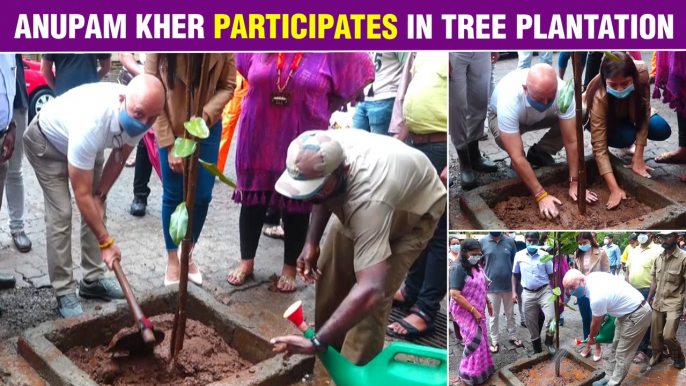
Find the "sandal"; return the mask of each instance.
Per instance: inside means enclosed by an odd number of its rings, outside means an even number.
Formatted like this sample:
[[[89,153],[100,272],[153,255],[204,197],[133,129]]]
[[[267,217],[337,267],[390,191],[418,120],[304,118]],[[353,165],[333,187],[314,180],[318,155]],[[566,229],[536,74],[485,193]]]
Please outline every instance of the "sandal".
[[[425,330],[421,331],[411,324],[404,319],[397,320],[397,323],[401,325],[408,332],[405,334],[400,334],[394,331],[387,327],[386,334],[392,337],[407,340],[412,340],[416,339],[433,334],[435,330],[435,324],[433,319],[428,315],[422,311],[416,308],[412,308],[410,313],[418,316],[425,321],[427,326]]]
[[[284,232],[283,228],[279,225],[275,225],[277,226],[273,226],[265,228],[263,232],[264,235],[270,238],[283,240],[285,236],[284,237]]]
[[[638,352],[632,362],[632,363],[637,364],[645,363],[646,362],[648,358],[647,357],[644,353],[640,352]]]
[[[277,288],[279,292],[286,293],[295,292],[297,289],[297,285],[294,277],[286,276],[287,275],[282,275],[279,279],[277,283]],[[285,285],[291,288],[292,289],[285,290],[278,287],[280,285]]]
[[[523,347],[523,343],[518,339],[510,339],[509,342],[517,348],[519,348]]]
[[[125,164],[126,167],[134,167],[136,163],[136,156],[135,152],[130,155]]]
[[[686,163],[686,159],[683,159],[671,160],[673,156],[671,152],[666,152],[661,154],[654,158],[655,163],[677,164],[682,164]]]
[[[404,287],[401,287],[399,290],[404,300],[400,301],[394,299],[392,302],[392,308],[408,309],[412,306],[411,302],[407,301],[407,296],[406,296],[404,291]]]
[[[680,181],[686,183],[686,175],[680,175],[679,178]]]
[[[252,277],[254,273],[247,274],[243,271],[238,268],[233,269],[235,270],[230,271],[227,277],[227,282],[233,286],[241,286],[245,283],[246,279]],[[229,279],[233,278],[238,279],[234,282],[233,282]]]
[[[582,349],[582,351],[580,353],[581,356],[585,358],[589,357],[590,356],[592,351],[593,351],[593,348],[592,348],[586,353],[584,353],[584,350],[586,349]]]
[[[496,343],[490,346],[490,352],[494,354],[499,352],[499,343]]]

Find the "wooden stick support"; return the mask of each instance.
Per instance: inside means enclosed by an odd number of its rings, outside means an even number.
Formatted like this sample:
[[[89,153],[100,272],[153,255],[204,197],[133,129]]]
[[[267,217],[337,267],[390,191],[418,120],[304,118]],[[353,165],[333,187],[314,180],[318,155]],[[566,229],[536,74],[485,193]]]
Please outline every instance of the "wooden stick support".
[[[581,84],[583,68],[582,59],[582,52],[576,51],[573,52],[574,84],[574,93],[576,108],[576,131],[578,158],[578,168],[577,201],[580,214],[585,214],[586,208],[586,195],[587,183],[585,163],[584,150],[583,121]]]

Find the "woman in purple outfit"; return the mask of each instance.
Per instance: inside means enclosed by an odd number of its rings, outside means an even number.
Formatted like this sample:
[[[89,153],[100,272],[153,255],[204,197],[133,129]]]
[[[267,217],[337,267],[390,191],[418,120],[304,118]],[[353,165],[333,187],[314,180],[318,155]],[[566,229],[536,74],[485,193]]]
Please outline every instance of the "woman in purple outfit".
[[[255,257],[267,209],[272,207],[281,211],[284,230],[284,265],[277,286],[280,292],[295,292],[296,261],[304,245],[309,224],[311,204],[283,197],[274,190],[275,183],[286,167],[285,163],[287,148],[298,135],[308,130],[328,128],[332,112],[361,96],[364,87],[374,80],[374,67],[367,53],[246,53],[237,55],[237,70],[246,77],[251,87],[244,99],[240,118],[236,155],[237,188],[232,199],[241,205],[239,224],[241,255],[241,263],[229,273],[227,279],[230,284],[240,286],[253,274]]]

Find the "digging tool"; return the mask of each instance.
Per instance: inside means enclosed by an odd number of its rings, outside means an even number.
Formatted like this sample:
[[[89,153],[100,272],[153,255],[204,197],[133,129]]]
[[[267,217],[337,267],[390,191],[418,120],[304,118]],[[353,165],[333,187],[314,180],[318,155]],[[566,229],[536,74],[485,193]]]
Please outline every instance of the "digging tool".
[[[163,332],[154,330],[152,323],[144,315],[138,303],[118,260],[113,263],[113,269],[123,291],[132,314],[134,322],[134,328],[130,330],[125,330],[114,336],[106,351],[109,352],[128,352],[130,356],[139,353],[150,352],[155,346],[163,341],[165,336]]]

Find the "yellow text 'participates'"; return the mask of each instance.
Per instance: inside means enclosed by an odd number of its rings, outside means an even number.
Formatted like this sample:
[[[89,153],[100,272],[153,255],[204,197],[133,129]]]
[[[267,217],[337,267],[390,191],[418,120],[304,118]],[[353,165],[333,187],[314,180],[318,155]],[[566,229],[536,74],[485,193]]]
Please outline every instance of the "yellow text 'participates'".
[[[324,39],[333,32],[334,39],[394,39],[397,35],[397,17],[392,14],[353,14],[349,15],[311,14],[307,15],[303,14],[250,14],[246,15],[240,14],[231,15],[223,14],[215,14],[215,38],[248,39],[275,39],[280,31],[281,38],[286,39],[292,38],[297,39]]]

